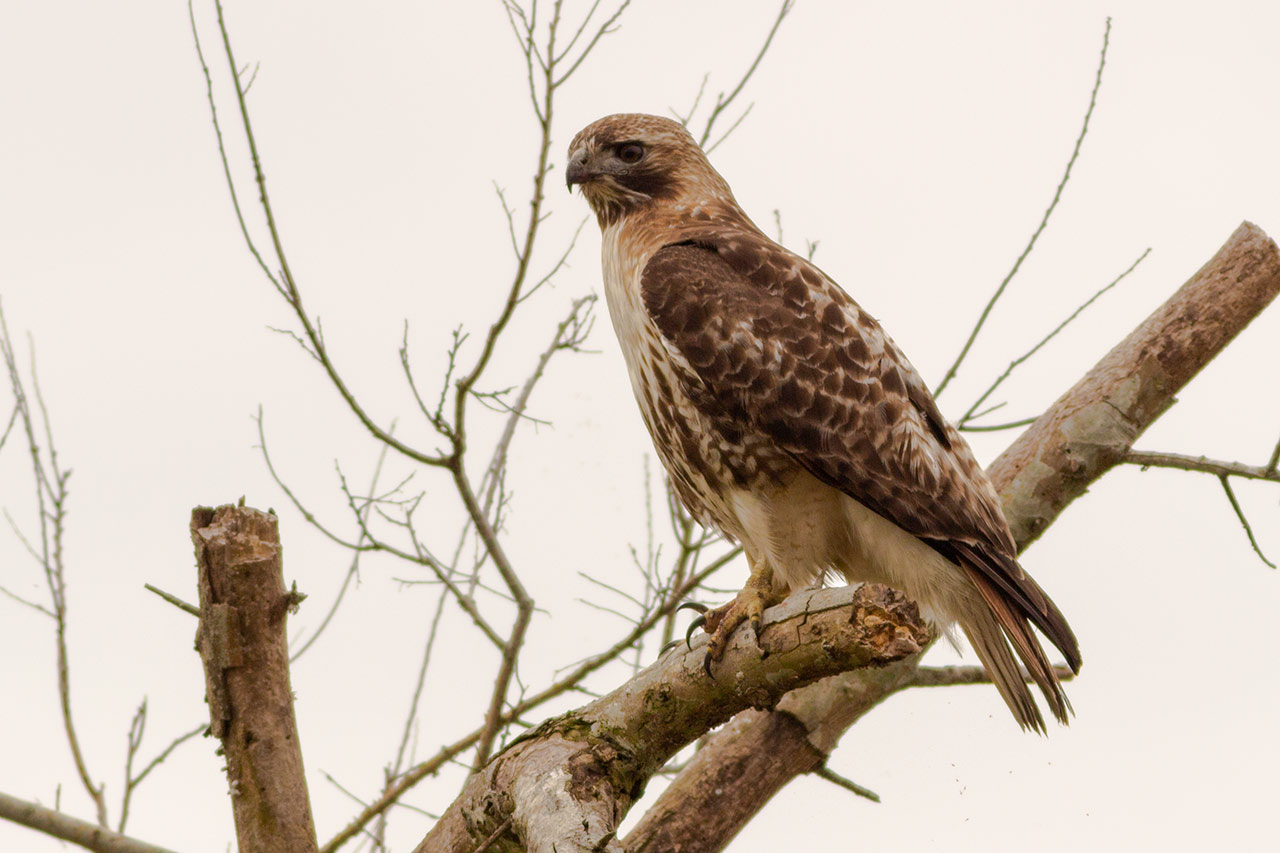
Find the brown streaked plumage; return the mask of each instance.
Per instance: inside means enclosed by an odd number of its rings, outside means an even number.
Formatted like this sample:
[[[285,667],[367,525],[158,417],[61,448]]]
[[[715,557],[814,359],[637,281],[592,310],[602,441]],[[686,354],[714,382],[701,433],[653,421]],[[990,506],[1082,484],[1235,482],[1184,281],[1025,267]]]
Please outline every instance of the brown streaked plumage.
[[[699,521],[742,543],[753,572],[736,600],[708,617],[710,659],[721,655],[733,629],[748,618],[758,630],[762,607],[835,571],[850,581],[880,581],[905,590],[937,621],[961,626],[1020,725],[1043,731],[1043,721],[1014,656],[1015,651],[1058,719],[1066,723],[1070,705],[1030,625],[1038,627],[1078,671],[1081,654],[1062,613],[1021,566],[996,493],[963,438],[941,415],[923,380],[878,323],[818,268],[769,239],[739,208],[729,188],[685,129],[667,118],[615,114],[587,126],[571,142],[566,182],[580,185],[602,228],[606,298],[644,421],[680,498]]]

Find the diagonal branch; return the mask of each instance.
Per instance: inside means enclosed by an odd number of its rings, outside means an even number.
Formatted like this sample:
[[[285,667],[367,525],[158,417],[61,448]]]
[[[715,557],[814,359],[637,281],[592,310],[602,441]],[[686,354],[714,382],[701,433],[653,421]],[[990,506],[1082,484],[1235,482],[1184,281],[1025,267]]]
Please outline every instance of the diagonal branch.
[[[700,147],[706,148],[715,124],[721,115],[736,99],[744,89],[747,83],[760,65],[783,21],[793,8],[793,0],[784,0],[763,44],[746,71],[735,86],[727,95],[723,92],[719,93],[698,142]],[[732,127],[714,144],[719,145],[733,129]],[[741,116],[734,126],[741,122]]]
[[[416,850],[469,852],[508,817],[514,818],[511,833],[526,850],[622,851],[615,837],[618,821],[648,780],[682,747],[743,708],[772,705],[788,692],[821,677],[854,668],[879,668],[916,657],[932,637],[915,606],[901,593],[879,585],[804,591],[768,612],[768,626],[757,641],[750,631],[739,632],[717,667],[733,676],[708,680],[702,669],[707,639],[703,637],[690,649],[676,648],[616,690],[578,710],[548,721],[509,746],[501,757],[477,774]],[[682,848],[657,845],[652,850]]]
[[[963,429],[968,422],[1005,405],[1002,403],[979,413],[978,409],[1020,365],[1027,361],[1052,340],[1102,296],[1121,282],[1147,257],[1152,249],[1148,248],[1125,270],[1096,292],[1024,354],[1014,359],[1005,370],[975,401],[957,423],[957,427]]]
[[[674,587],[659,607],[638,623],[610,648],[583,661],[570,672],[538,692],[515,703],[499,718],[503,725],[513,722],[529,711],[578,687],[584,679],[635,646],[639,639],[675,609],[692,590],[725,565],[740,556],[742,549],[735,547],[690,576],[684,583]],[[484,729],[478,729],[442,748],[437,754],[406,771],[358,816],[320,848],[320,853],[332,853],[361,832],[364,826],[388,809],[413,787],[477,743]]]
[[[1112,19],[1108,17],[1106,21],[1103,44],[1093,89],[1081,129],[1061,180],[1056,189],[1053,197],[1040,222],[1023,250],[982,311],[977,322],[953,364],[949,367],[934,392],[935,396],[940,395],[954,377],[974,343],[995,305],[999,301],[1009,284],[1033,249],[1038,239],[1046,227],[1061,197],[1088,131],[1089,122],[1095,107],[1105,65]]]
[[[247,244],[267,276],[292,309],[303,330],[303,336],[310,345],[310,352],[319,362],[348,407],[367,430],[378,440],[410,459],[424,465],[442,467],[447,463],[443,458],[417,450],[396,439],[390,432],[377,425],[345,383],[329,355],[318,325],[313,321],[305,308],[285,252],[282,239],[268,191],[266,178],[246,100],[245,89],[241,84],[221,0],[215,0],[219,30],[229,67],[244,134],[250,153],[255,183],[258,187],[260,207],[264,215],[274,254],[279,266],[279,278],[275,277],[250,238],[243,222],[226,153],[214,112],[215,129],[218,134],[220,155]],[[201,64],[208,82],[210,74],[205,64],[193,18],[192,30]]]
[[[56,810],[0,793],[0,817],[97,853],[174,853],[168,849],[117,833],[101,826],[77,819]]]
[[[1097,479],[1123,460],[1134,440],[1171,405],[1180,389],[1280,294],[1280,250],[1258,227],[1244,222],[1206,265],[1058,400],[989,467],[988,472],[1003,501],[1005,512],[1020,550],[1026,547]],[[747,711],[710,738],[624,840],[625,850],[679,849],[686,853],[706,853],[722,849],[771,796],[796,777],[820,766],[850,724],[893,693],[919,681],[914,661],[903,661],[878,670],[849,673],[808,686],[787,696],[774,712]],[[757,773],[730,772],[746,766],[757,753],[772,756],[768,767]]]
[[[1269,560],[1262,551],[1245,514],[1237,499],[1231,486],[1228,475],[1223,474],[1218,477],[1221,485],[1232,508],[1241,524],[1254,551],[1261,561],[1272,569],[1276,569],[1277,565]]]

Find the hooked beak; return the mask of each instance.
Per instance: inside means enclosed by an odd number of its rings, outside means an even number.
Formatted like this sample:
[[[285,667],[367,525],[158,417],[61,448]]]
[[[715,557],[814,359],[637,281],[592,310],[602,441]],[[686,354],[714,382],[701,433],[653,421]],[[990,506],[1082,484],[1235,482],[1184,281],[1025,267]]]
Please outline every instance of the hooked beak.
[[[590,170],[587,164],[587,153],[580,149],[571,153],[566,173],[566,185],[571,193],[574,184],[580,184],[590,181],[596,174]]]

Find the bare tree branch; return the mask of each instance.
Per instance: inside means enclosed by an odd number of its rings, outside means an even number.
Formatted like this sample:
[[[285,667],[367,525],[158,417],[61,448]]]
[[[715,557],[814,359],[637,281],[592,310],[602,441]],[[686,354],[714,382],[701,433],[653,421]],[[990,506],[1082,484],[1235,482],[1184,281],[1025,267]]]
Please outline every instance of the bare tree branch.
[[[473,777],[463,795],[446,812],[416,851],[469,851],[508,817],[514,817],[512,831],[527,850],[622,850],[614,837],[618,822],[646,780],[680,748],[744,707],[771,705],[788,692],[824,674],[871,666],[877,668],[916,656],[933,636],[920,620],[918,609],[899,592],[880,585],[804,591],[769,611],[759,650],[749,629],[738,633],[718,667],[733,676],[709,680],[702,671],[705,636],[689,650],[673,651],[610,694],[572,713],[549,721],[510,745],[502,756]],[[679,849],[659,845],[649,849]]]
[[[97,853],[173,853],[173,851],[120,834],[101,826],[83,821],[49,808],[0,793],[0,817]]]
[[[298,595],[285,589],[276,517],[244,506],[224,506],[215,510],[198,506],[192,513],[190,531],[197,555],[201,613],[196,645],[204,666],[211,734],[222,742],[237,837],[242,850],[315,851],[317,846],[293,705],[285,624],[288,611],[296,606]]]
[[[836,773],[824,765],[815,770],[813,774],[859,796],[877,803],[881,802],[881,798],[877,793],[846,778]]]
[[[438,456],[422,452],[406,445],[375,423],[342,379],[329,355],[318,325],[313,321],[303,305],[300,293],[290,268],[268,192],[265,175],[246,101],[244,89],[240,81],[221,0],[215,0],[219,28],[231,75],[245,139],[249,147],[254,177],[274,254],[280,270],[279,278],[273,276],[244,228],[246,242],[270,280],[293,310],[313,354],[323,367],[329,379],[354,415],[375,438],[410,459],[426,466],[445,467],[446,460]],[[224,170],[235,201],[234,183],[214,112],[214,118]],[[201,64],[208,81],[209,73],[201,52],[198,33],[192,16],[192,30]],[[235,202],[237,216],[241,216],[239,205]]]
[[[1241,524],[1254,551],[1261,561],[1273,570],[1277,568],[1276,564],[1271,562],[1265,555],[1256,539],[1252,529],[1231,487],[1228,475],[1223,474],[1218,477],[1221,484],[1231,506]]]
[[[913,680],[904,686],[911,687],[932,687],[985,684],[992,683],[989,673],[981,666],[955,665],[957,666],[916,666]],[[1060,665],[1053,668],[1055,674],[1062,682],[1071,680],[1076,676],[1068,667]]]
[[[63,544],[70,472],[59,467],[50,419],[41,392],[34,361],[34,343],[30,345],[32,387],[43,424],[47,455],[42,453],[34,416],[19,368],[4,314],[0,305],[0,353],[5,361],[18,418],[26,438],[31,461],[40,531],[40,546],[38,550],[21,533],[10,517],[10,523],[27,549],[41,565],[50,597],[50,610],[55,622],[57,684],[62,721],[78,776],[95,806],[98,825],[107,827],[108,823],[103,784],[95,784],[83,753],[72,713],[69,654],[67,645],[68,607]],[[31,602],[9,593],[10,597],[33,606]]]
[[[1061,180],[1041,221],[1012,267],[982,311],[977,322],[954,362],[948,369],[934,391],[935,396],[940,396],[957,372],[974,343],[995,305],[1003,295],[1007,287],[1033,249],[1039,237],[1044,230],[1061,197],[1088,131],[1089,122],[1095,107],[1105,65],[1112,19],[1108,17],[1106,21],[1103,44],[1093,89],[1081,129]]]
[[[1252,466],[1238,462],[1214,460],[1203,456],[1196,457],[1173,453],[1165,453],[1129,450],[1122,461],[1128,464],[1137,465],[1145,469],[1153,467],[1174,469],[1206,473],[1218,476],[1234,476],[1246,479],[1257,479],[1280,483],[1280,472],[1269,466]]]
[[[761,63],[783,21],[793,7],[793,0],[784,0],[762,46],[749,66],[736,85],[727,95],[722,91],[717,95],[716,102],[709,115],[698,143],[700,147],[706,148],[715,124],[721,115],[738,97]],[[733,126],[717,141],[716,145],[720,144],[732,131]],[[745,118],[745,113],[734,124],[734,128]],[[695,99],[695,110],[697,104]]]
[[[1098,299],[1125,279],[1147,256],[1152,249],[1148,248],[1125,270],[1095,293],[1024,354],[1014,359],[1005,370],[975,401],[957,423],[958,428],[963,429],[969,421],[1001,407],[1004,403],[999,404],[984,412],[977,412],[979,408],[1018,367],[1032,357],[1078,317]]]
[[[199,608],[183,600],[148,583],[144,587],[144,588],[181,610],[195,616],[199,617]]]
[[[543,689],[514,703],[501,717],[502,724],[507,725],[533,709],[578,687],[586,677],[614,660],[633,647],[640,637],[667,616],[688,594],[708,577],[741,554],[741,548],[733,548],[688,578],[683,584],[673,588],[660,607],[636,625],[611,647],[583,661],[569,673]],[[478,729],[442,748],[436,755],[421,762],[403,774],[347,826],[321,847],[320,853],[332,853],[361,832],[362,828],[395,803],[409,790],[477,743],[484,729]]]
[[[1133,441],[1171,405],[1178,391],[1280,293],[1280,250],[1254,225],[1245,222],[1205,266],[1057,401],[993,463],[988,472],[1003,500],[1005,513],[1020,549],[1025,548],[1100,476],[1122,461]],[[625,850],[676,849],[691,853],[721,850],[777,790],[823,763],[846,729],[880,701],[921,679],[910,659],[881,669],[846,673],[792,692],[771,712],[745,711],[709,739],[624,840]],[[754,767],[748,763],[758,754],[771,756],[765,767]]]

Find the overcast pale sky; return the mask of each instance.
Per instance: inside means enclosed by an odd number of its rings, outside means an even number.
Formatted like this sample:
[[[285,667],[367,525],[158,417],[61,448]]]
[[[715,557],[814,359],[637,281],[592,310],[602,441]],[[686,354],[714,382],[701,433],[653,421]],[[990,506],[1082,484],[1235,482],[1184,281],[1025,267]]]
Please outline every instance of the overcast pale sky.
[[[956,3],[799,2],[743,97],[753,111],[711,158],[762,226],[779,210],[788,246],[818,241],[816,261],[884,324],[931,383],[936,383],[1049,204],[1089,100],[1107,15],[1113,16],[1110,55],[1091,130],[1057,213],[941,407],[957,417],[1005,365],[1150,246],[1139,269],[1006,385],[1001,419],[1037,414],[1205,262],[1244,218],[1280,235],[1279,5],[1270,2]],[[265,472],[252,417],[260,403],[280,472],[340,528],[348,530],[333,460],[363,482],[376,454],[317,369],[288,339],[269,331],[290,319],[242,246],[222,177],[184,2],[136,2],[10,4],[0,34],[0,296],[14,337],[32,334],[61,462],[74,470],[67,542],[73,703],[92,772],[106,781],[115,819],[128,720],[145,694],[151,714],[145,756],[206,716],[193,620],[142,590],[147,581],[195,600],[189,509],[237,499],[280,511],[288,577],[313,596],[292,624],[314,629],[348,562],[306,526]],[[1019,733],[992,687],[920,691],[894,697],[848,733],[831,766],[883,796],[878,806],[809,778],[786,788],[730,847],[734,851],[847,847],[905,850],[1231,849],[1273,837],[1280,689],[1274,681],[1280,578],[1258,560],[1212,476],[1117,469],[1069,509],[1023,561],[1071,619],[1086,661],[1069,691],[1077,719],[1043,739]],[[498,3],[232,3],[226,9],[240,60],[261,65],[249,99],[293,267],[347,377],[377,416],[429,444],[399,371],[397,351],[406,318],[421,376],[432,376],[454,326],[482,329],[500,303],[512,266],[495,182],[523,216],[536,139],[519,55]],[[624,624],[575,601],[594,592],[577,571],[635,585],[628,545],[644,543],[644,434],[608,323],[597,323],[590,354],[560,361],[536,396],[531,414],[551,422],[516,439],[510,543],[539,607],[521,677],[537,688],[560,666],[622,634]],[[408,568],[371,560],[339,621],[293,671],[301,733],[320,838],[328,838],[359,809],[325,774],[362,799],[374,796],[395,747],[435,592],[394,583]],[[686,110],[707,71],[709,93],[735,83],[767,31],[776,3],[639,0],[560,96],[554,162],[581,125],[609,112]],[[1280,436],[1280,309],[1272,307],[1190,386],[1138,446],[1262,464]],[[0,597],[0,791],[37,801],[92,818],[60,728],[49,620]],[[221,850],[234,843],[225,780],[210,740],[185,744],[138,792],[129,832],[177,850]],[[419,756],[471,730],[486,701],[493,656],[455,613],[426,687],[435,702],[420,722]],[[600,289],[598,232],[589,221],[564,273],[522,311],[494,373],[514,382],[573,298]],[[1280,494],[1273,485],[1235,486],[1264,550],[1280,558]],[[24,529],[34,524],[23,448],[0,452],[0,500]],[[42,576],[7,529],[0,536],[0,585],[40,600]],[[562,191],[553,173],[544,268],[588,211]],[[453,770],[421,786],[411,802],[437,812],[451,800],[462,778]],[[392,849],[410,850],[431,820],[403,809],[392,822]],[[40,835],[0,822],[0,849],[62,850]],[[457,519],[446,482],[419,474],[444,531]],[[1013,433],[976,436],[979,456],[993,459]],[[208,3],[196,2],[208,51],[216,34]],[[602,692],[626,678],[618,667],[590,682]],[[721,586],[741,584],[741,565],[721,576]]]

